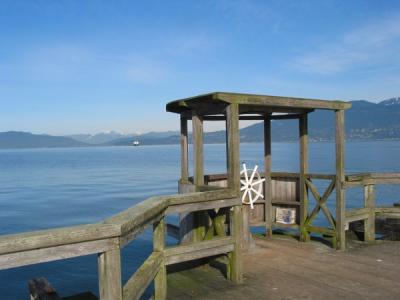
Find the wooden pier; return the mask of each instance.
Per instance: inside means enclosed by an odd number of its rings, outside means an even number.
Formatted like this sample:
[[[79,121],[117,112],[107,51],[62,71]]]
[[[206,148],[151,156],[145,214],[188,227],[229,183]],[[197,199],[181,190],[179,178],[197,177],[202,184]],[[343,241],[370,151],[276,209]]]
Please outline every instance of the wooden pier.
[[[220,271],[214,268],[196,268],[177,273],[168,274],[168,299],[228,299],[232,300],[253,299],[328,299],[400,299],[400,282],[397,277],[400,272],[400,242],[382,242],[366,245],[357,245],[352,249],[345,252],[338,252],[319,242],[302,243],[292,239],[275,237],[269,240],[256,239],[256,246],[244,255],[244,283],[240,285],[227,281]]]
[[[398,280],[400,260],[399,243],[376,243],[375,218],[400,218],[400,207],[377,207],[374,190],[375,184],[400,184],[400,173],[377,174],[373,173],[346,175],[344,165],[344,111],[352,106],[345,102],[230,93],[212,93],[169,103],[166,110],[180,114],[181,126],[181,177],[178,184],[180,195],[152,197],[100,223],[4,236],[0,236],[0,270],[93,254],[98,254],[99,297],[103,300],[123,300],[140,299],[146,289],[154,282],[154,299],[186,299],[211,299],[396,299],[400,298]],[[242,178],[240,160],[239,120],[262,120],[264,124],[264,167],[261,173],[263,185],[263,200],[254,203],[254,211],[242,203]],[[310,172],[308,162],[308,114],[317,109],[332,110],[336,129],[335,174],[315,174]],[[273,172],[271,162],[271,122],[275,119],[294,119],[299,121],[299,169],[297,173]],[[227,167],[226,174],[204,174],[203,121],[226,121],[226,155]],[[131,242],[147,227],[153,227],[153,251],[125,284],[121,279],[121,249]],[[346,232],[351,222],[363,222],[364,240],[369,246],[346,252]],[[31,281],[30,292],[32,300],[61,299],[44,279]],[[346,210],[345,189],[361,186],[365,199],[357,209]],[[189,145],[188,123],[190,119],[193,127],[193,176],[189,176]],[[275,229],[295,231],[300,241],[276,239]],[[267,239],[254,241],[250,233],[253,226],[262,226]],[[168,214],[180,214],[179,226],[169,226],[165,221]],[[279,209],[295,215],[289,222],[277,217]],[[165,239],[167,232],[177,238],[177,245],[167,247]],[[315,180],[329,183],[323,191],[318,190]],[[326,217],[326,225],[315,224],[318,214]],[[208,263],[219,266],[219,271],[211,267],[207,267]],[[192,269],[193,263],[205,266]],[[322,240],[317,244],[311,241],[315,238]]]

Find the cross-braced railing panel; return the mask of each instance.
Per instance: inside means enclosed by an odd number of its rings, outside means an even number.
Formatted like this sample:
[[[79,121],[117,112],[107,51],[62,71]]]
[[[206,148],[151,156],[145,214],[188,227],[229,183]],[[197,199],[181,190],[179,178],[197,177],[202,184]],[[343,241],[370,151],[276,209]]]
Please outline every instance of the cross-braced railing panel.
[[[331,181],[328,186],[325,190],[322,195],[320,193],[310,177],[305,179],[305,185],[307,190],[310,191],[315,201],[315,205],[310,214],[308,214],[306,219],[304,223],[305,230],[309,233],[313,232],[320,233],[334,237],[333,238],[333,244],[337,243],[336,242],[336,221],[333,215],[329,209],[327,205],[328,200],[335,188],[336,182],[336,178],[323,178]],[[319,214],[321,210],[328,223],[330,227],[328,228],[313,225],[316,218]]]
[[[322,210],[323,213],[334,230],[336,227],[336,223],[333,216],[330,211],[326,204],[329,197],[332,193],[335,187],[335,180],[332,180],[328,187],[324,192],[322,196],[320,194],[318,190],[311,180],[307,179],[305,181],[307,186],[314,198],[316,202],[316,206],[313,209],[311,213],[308,217],[305,223],[307,225],[311,225],[311,224],[315,219],[319,212]]]

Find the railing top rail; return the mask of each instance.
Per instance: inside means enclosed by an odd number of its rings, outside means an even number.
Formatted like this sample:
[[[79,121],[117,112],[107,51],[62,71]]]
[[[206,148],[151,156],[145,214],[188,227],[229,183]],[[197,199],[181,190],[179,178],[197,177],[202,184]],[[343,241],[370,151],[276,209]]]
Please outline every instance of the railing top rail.
[[[120,213],[109,218],[103,221],[106,224],[111,224],[120,226],[121,230],[121,235],[123,236],[129,233],[140,230],[143,225],[148,223],[153,219],[163,214],[168,206],[169,202],[167,197],[159,196],[161,197],[153,197],[143,201],[125,210]]]
[[[400,179],[400,173],[392,173],[386,172],[388,173],[362,173],[350,174],[346,176],[346,181],[351,181],[349,182],[356,181],[361,181],[367,179]]]
[[[3,254],[12,253],[31,250],[40,248],[60,246],[63,245],[97,240],[110,238],[120,236],[121,232],[120,227],[112,224],[88,224],[86,225],[81,225],[36,231],[0,236],[0,255]]]
[[[271,176],[273,179],[276,178],[299,178],[300,174],[297,172],[271,172]],[[222,174],[209,174],[204,176],[206,182],[216,181],[221,180],[227,179],[227,174],[220,173]],[[331,179],[335,178],[335,174],[317,173],[309,173],[305,175],[310,178],[319,179]],[[261,176],[265,176],[265,172],[260,171],[262,172],[259,172]]]
[[[157,218],[162,217],[169,206],[173,206],[192,203],[197,203],[237,197],[234,191],[227,189],[219,189],[219,190],[176,195],[153,197],[139,203],[114,216],[106,219],[101,223],[81,225],[36,231],[7,235],[0,236],[0,255],[32,250],[42,248],[47,248],[70,244],[120,237],[130,234],[134,236],[141,231],[144,227],[157,220]]]

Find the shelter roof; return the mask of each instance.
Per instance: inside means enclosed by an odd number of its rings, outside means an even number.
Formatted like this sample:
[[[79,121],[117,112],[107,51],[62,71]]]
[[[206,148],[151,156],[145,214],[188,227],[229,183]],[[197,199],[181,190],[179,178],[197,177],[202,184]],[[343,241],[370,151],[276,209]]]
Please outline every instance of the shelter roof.
[[[234,103],[239,105],[240,114],[273,113],[306,113],[316,109],[333,110],[345,110],[351,108],[351,103],[337,100],[330,100],[312,99],[289,97],[249,94],[221,92],[215,92],[173,101],[168,103],[166,107],[167,112],[182,113],[194,111],[199,114],[204,115],[220,114],[223,113],[227,105]]]

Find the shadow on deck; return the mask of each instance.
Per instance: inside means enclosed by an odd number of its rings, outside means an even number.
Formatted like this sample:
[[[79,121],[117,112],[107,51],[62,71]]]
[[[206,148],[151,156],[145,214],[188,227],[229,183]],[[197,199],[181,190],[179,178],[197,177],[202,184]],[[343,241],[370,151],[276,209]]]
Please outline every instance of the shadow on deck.
[[[219,270],[209,267],[200,267],[184,271],[168,274],[168,299],[316,299],[400,299],[400,281],[398,280],[400,272],[400,242],[378,242],[372,245],[356,247],[344,252],[337,252],[319,242],[303,243],[283,238],[275,238],[271,240],[256,239],[256,246],[244,256],[244,284],[238,286],[227,280]]]

